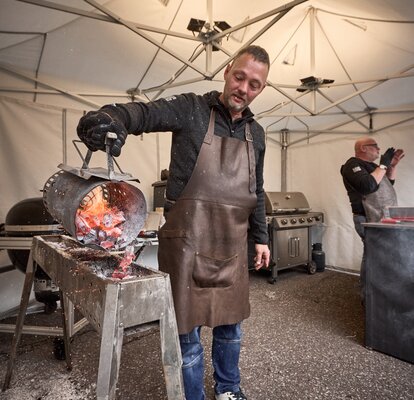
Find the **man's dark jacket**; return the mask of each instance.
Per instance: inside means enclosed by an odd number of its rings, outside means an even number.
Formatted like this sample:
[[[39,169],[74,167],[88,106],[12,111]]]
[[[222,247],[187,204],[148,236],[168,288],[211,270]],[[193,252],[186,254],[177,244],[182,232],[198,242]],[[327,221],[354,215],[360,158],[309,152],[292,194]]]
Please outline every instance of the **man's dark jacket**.
[[[263,181],[263,172],[265,149],[265,137],[263,128],[253,119],[253,114],[249,108],[244,111],[241,118],[233,121],[229,112],[219,100],[220,93],[213,91],[200,96],[192,93],[178,95],[148,103],[135,102],[124,104],[116,104],[104,106],[101,110],[106,112],[124,124],[128,132],[137,135],[147,132],[173,132],[172,141],[169,174],[166,190],[166,198],[173,201],[178,198],[190,178],[208,127],[211,107],[216,110],[215,125],[215,134],[222,137],[233,137],[245,141],[245,126],[247,122],[251,123],[251,130],[255,152],[256,162],[257,206],[249,220],[251,233],[255,243],[268,244],[268,238],[267,227],[265,219],[265,211]],[[232,162],[231,158],[228,162]]]

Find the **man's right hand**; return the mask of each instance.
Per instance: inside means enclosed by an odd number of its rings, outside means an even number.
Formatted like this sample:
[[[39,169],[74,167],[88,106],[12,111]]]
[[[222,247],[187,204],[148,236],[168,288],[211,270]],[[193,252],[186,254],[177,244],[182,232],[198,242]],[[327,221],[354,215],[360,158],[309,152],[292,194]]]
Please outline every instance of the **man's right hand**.
[[[387,149],[383,155],[381,155],[380,160],[380,165],[383,165],[387,167],[387,168],[389,167],[394,156],[395,150],[393,147],[391,147]]]
[[[79,137],[91,151],[105,150],[105,140],[107,132],[113,132],[117,134],[117,139],[111,142],[110,147],[110,151],[111,155],[116,157],[120,155],[122,146],[124,145],[127,135],[128,134],[123,124],[111,117],[107,112],[97,110],[99,111],[91,111],[84,115],[80,120],[77,127],[77,133]]]

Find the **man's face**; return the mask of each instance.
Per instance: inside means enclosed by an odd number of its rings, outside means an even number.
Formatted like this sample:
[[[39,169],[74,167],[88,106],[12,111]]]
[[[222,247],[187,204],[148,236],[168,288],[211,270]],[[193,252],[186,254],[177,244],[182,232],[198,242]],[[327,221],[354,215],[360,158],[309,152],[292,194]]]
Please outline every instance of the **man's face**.
[[[261,93],[265,86],[268,73],[268,65],[255,60],[250,54],[244,54],[227,66],[224,73],[225,83],[223,91],[220,98],[223,103],[229,110],[234,120],[242,115],[241,114],[257,96]]]
[[[379,157],[380,153],[380,148],[377,143],[373,140],[370,140],[363,144],[362,146],[365,153],[365,156],[368,161],[374,161]]]

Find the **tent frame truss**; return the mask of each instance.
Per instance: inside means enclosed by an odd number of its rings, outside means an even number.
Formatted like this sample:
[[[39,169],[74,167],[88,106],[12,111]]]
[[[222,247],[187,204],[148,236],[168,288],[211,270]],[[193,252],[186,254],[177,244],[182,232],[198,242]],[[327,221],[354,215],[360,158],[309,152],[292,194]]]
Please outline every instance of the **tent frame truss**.
[[[369,106],[362,94],[390,80],[414,77],[414,63],[388,76],[362,80],[353,80],[340,57],[336,52],[317,15],[317,9],[309,6],[305,18],[309,17],[310,59],[310,71],[313,76],[315,69],[315,30],[318,26],[346,75],[350,81],[318,85],[294,96],[289,94],[285,89],[294,89],[298,86],[281,84],[268,81],[267,85],[282,95],[287,100],[278,103],[268,111],[257,114],[256,119],[272,118],[274,122],[267,126],[267,135],[282,133],[283,140],[270,139],[281,146],[290,146],[321,134],[355,133],[372,134],[414,120],[414,108],[406,107],[391,109],[378,109]],[[95,0],[83,0],[101,13],[92,12],[44,0],[18,0],[18,1],[106,22],[120,24],[141,37],[183,64],[166,83],[152,88],[141,89],[137,87],[130,89],[125,93],[75,93],[38,78],[38,69],[35,77],[8,65],[0,64],[0,69],[35,83],[35,89],[27,89],[0,87],[0,92],[25,91],[35,93],[62,94],[90,107],[98,108],[102,105],[88,99],[88,96],[106,96],[145,100],[156,100],[165,90],[206,80],[213,80],[234,58],[237,52],[231,53],[221,45],[221,39],[265,19],[270,19],[261,29],[243,43],[240,48],[245,47],[253,43],[293,8],[308,0],[295,0],[256,17],[219,32],[213,31],[208,35],[196,36],[140,24],[124,19],[106,7],[101,5]],[[172,49],[148,35],[146,31],[193,41],[199,46],[189,60],[184,59]],[[309,127],[305,120],[308,116],[338,115],[347,118],[326,128],[316,130]],[[402,115],[398,121],[374,128],[373,123],[374,114],[387,114]],[[351,85],[354,91],[339,99],[332,99],[326,92],[327,88]],[[359,98],[365,106],[365,110],[351,111],[347,110],[344,103],[355,97]],[[227,55],[227,60],[213,70],[212,66],[213,48]],[[291,117],[297,120],[305,128],[292,130],[285,127],[279,128],[282,122],[286,124]],[[182,81],[177,80],[188,67],[201,76],[190,80]],[[306,138],[301,138],[286,144],[286,132],[293,133],[306,134]],[[212,0],[207,0],[208,26],[212,26]],[[204,53],[206,58],[204,71],[193,62]],[[318,95],[329,104],[317,110],[317,99]],[[357,132],[345,128],[353,122],[360,126],[361,130]],[[298,106],[303,112],[292,112],[292,105]],[[310,97],[310,106],[306,105],[302,100]],[[357,84],[368,84],[368,86],[358,89]],[[335,107],[338,112],[328,112]],[[154,95],[149,97],[150,92]]]

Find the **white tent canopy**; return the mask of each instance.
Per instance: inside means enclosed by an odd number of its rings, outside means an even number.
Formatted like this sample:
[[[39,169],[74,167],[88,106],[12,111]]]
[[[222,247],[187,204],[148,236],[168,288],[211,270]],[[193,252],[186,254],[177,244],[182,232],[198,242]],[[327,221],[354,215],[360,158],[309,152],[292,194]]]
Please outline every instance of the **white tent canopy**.
[[[351,211],[339,172],[340,165],[353,154],[353,144],[356,137],[373,134],[383,150],[390,146],[405,148],[407,155],[400,165],[396,188],[400,205],[413,205],[414,142],[412,136],[414,116],[414,6],[411,0],[298,0],[290,2],[279,0],[259,0],[253,4],[246,0],[149,0],[143,1],[121,0],[106,1],[86,0],[2,0],[0,18],[0,146],[1,187],[0,222],[14,203],[29,197],[38,197],[45,182],[61,162],[79,167],[81,161],[71,142],[76,136],[76,125],[83,112],[111,102],[144,101],[188,91],[199,93],[222,88],[224,67],[241,47],[251,43],[260,45],[268,50],[272,64],[267,87],[251,106],[267,133],[267,149],[265,165],[265,189],[269,191],[287,190],[304,192],[313,210],[324,211],[326,220],[321,233],[328,264],[351,270],[359,270],[362,246],[353,229]],[[138,177],[150,208],[152,203],[152,183],[160,179],[160,170],[168,168],[170,134],[157,134],[129,138],[119,159],[122,168]],[[105,159],[98,153],[93,159],[101,166]],[[198,20],[189,31],[189,23]]]

